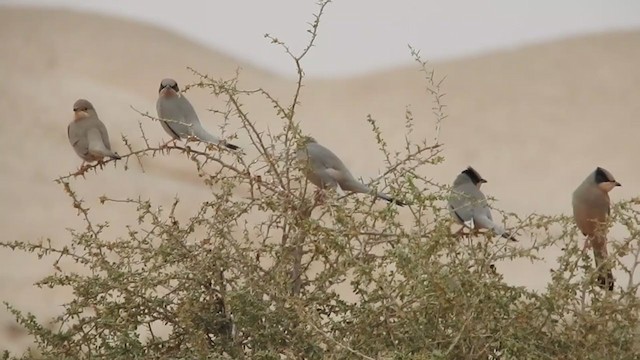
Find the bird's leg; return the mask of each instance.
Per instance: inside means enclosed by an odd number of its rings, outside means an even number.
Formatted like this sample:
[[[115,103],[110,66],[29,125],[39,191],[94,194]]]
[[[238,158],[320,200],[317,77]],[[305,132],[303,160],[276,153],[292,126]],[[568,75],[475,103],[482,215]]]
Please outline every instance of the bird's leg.
[[[589,237],[588,236],[585,240],[585,242],[582,251],[583,253],[590,249],[591,249],[592,245]]]
[[[324,203],[325,199],[325,194],[323,189],[317,189],[314,193],[314,202],[319,205]]]
[[[461,237],[465,236],[465,231],[464,233],[465,227],[463,226],[457,231],[453,233],[453,236],[456,237]]]
[[[72,175],[77,176],[83,175],[85,171],[89,168],[89,166],[86,162],[84,159],[81,165],[77,171]]]
[[[490,264],[489,266],[490,272],[491,270],[492,275],[498,275],[497,269],[495,265],[494,264]]]

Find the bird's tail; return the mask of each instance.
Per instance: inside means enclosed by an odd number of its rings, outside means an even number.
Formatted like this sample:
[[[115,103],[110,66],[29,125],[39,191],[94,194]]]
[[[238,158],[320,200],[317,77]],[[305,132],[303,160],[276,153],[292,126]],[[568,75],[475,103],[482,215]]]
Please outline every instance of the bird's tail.
[[[121,159],[121,156],[115,152],[105,147],[103,149],[99,151],[94,151],[100,153],[104,156],[108,157],[112,159],[117,160]]]
[[[591,238],[591,244],[593,248],[594,256],[596,267],[598,273],[597,278],[598,286],[606,290],[613,291],[615,282],[610,265],[605,262],[608,255],[606,244],[606,236],[598,235]]]
[[[514,236],[508,232],[506,232],[503,226],[486,217],[481,216],[474,217],[477,227],[489,229],[493,231],[496,236],[500,236],[506,239],[516,242],[519,240]]]
[[[224,146],[232,150],[236,150],[240,149],[240,147],[233,144],[227,143],[225,140],[224,143],[223,141],[224,145]]]
[[[223,146],[229,149],[234,150],[240,149],[241,148],[233,144],[227,143],[227,142],[208,132],[202,127],[197,127],[193,129],[193,135],[201,141],[213,144],[219,146]]]
[[[113,159],[122,159],[119,155],[111,150],[109,145],[105,144],[100,133],[97,129],[90,129],[87,134],[89,145],[89,152],[95,154],[99,154],[100,156],[104,156],[109,157]]]
[[[399,206],[405,206],[408,204],[407,203],[383,193],[379,193],[375,195],[377,196],[377,197],[382,199],[391,203],[393,203]]]
[[[399,206],[403,206],[407,205],[407,203],[381,192],[377,194],[375,191],[364,184],[354,179],[348,179],[340,182],[339,184],[342,190],[372,195],[389,202],[395,204]]]
[[[505,232],[500,235],[500,236],[511,241],[517,242],[519,240],[516,237],[511,234],[507,232]]]

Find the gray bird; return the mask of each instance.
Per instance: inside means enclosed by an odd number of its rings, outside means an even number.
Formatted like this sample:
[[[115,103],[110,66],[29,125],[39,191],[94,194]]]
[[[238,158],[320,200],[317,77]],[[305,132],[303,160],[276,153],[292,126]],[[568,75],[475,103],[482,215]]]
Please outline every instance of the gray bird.
[[[99,118],[92,104],[88,101],[84,99],[79,99],[73,104],[74,117],[73,121],[68,125],[68,137],[71,144],[77,154],[83,159],[81,169],[85,162],[100,161],[105,157],[109,157],[113,159],[120,159],[121,157],[116,153],[112,151],[107,130],[103,122]]]
[[[396,204],[403,207],[407,204],[386,194],[375,192],[364,184],[356,180],[340,159],[332,152],[325,147],[319,144],[311,137],[304,137],[303,142],[304,146],[297,150],[297,159],[306,164],[305,173],[308,180],[317,187],[322,189],[335,188],[339,185],[342,190],[358,193],[370,194],[382,199]]]
[[[491,210],[488,205],[485,195],[480,190],[480,186],[488,181],[481,177],[479,173],[470,166],[458,175],[454,181],[448,201],[448,207],[451,215],[455,221],[471,229],[484,229],[491,230],[495,234],[514,241],[518,241],[515,237],[506,232],[502,226],[494,222],[492,218]]]
[[[604,266],[603,263],[608,255],[607,246],[607,232],[606,223],[607,219],[610,214],[610,203],[609,192],[614,188],[621,185],[608,171],[598,166],[578,187],[573,193],[572,202],[574,218],[579,229],[586,237],[586,241],[583,250],[586,250],[589,246],[593,247],[595,262],[599,272],[598,277],[598,285],[603,288],[612,291],[614,287],[614,280],[611,269]]]
[[[221,145],[233,150],[239,149],[237,145],[230,144],[214,135],[211,134],[204,129],[193,107],[189,101],[180,91],[177,83],[174,79],[162,79],[159,90],[159,95],[156,106],[158,117],[162,120],[169,120],[167,121],[161,121],[162,128],[171,136],[173,141],[192,136],[203,142],[210,143],[216,145]]]

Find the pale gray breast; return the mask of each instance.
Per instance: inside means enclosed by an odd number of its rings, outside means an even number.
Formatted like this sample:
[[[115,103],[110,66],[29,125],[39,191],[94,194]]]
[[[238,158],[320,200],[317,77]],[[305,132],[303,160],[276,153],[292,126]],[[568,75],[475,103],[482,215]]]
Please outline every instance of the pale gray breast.
[[[589,235],[594,233],[598,223],[605,222],[610,210],[610,197],[595,185],[583,184],[573,193],[572,201],[574,218],[578,227],[584,234]]]
[[[74,121],[69,124],[68,129],[68,134],[69,140],[75,151],[83,160],[90,161],[94,160],[89,153],[89,144],[88,131],[92,128],[96,127],[97,123],[91,119],[86,118],[79,121]]]

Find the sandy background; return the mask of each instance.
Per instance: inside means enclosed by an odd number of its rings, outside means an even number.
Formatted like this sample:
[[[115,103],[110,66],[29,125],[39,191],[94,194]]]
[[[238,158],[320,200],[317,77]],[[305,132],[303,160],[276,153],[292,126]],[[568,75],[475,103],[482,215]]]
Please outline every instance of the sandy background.
[[[440,136],[445,145],[446,162],[427,175],[438,182],[449,183],[466,165],[472,165],[490,182],[482,189],[499,200],[499,207],[525,215],[534,212],[570,214],[570,193],[597,165],[609,169],[624,186],[612,192],[613,201],[638,195],[640,171],[636,157],[640,150],[637,137],[640,132],[640,31],[589,36],[433,65],[439,74],[448,76],[444,86],[448,116]],[[266,88],[282,99],[289,99],[295,83],[254,68],[155,27],[94,15],[48,10],[0,8],[0,114],[0,164],[3,185],[0,189],[0,226],[3,230],[3,240],[37,241],[49,237],[54,244],[63,244],[68,237],[66,228],[78,228],[83,225],[54,179],[78,168],[80,161],[67,142],[66,127],[71,118],[73,101],[81,97],[91,100],[109,130],[115,150],[124,153],[120,132],[138,142],[138,120],[143,121],[148,136],[156,143],[168,137],[158,124],[140,118],[129,106],[154,113],[159,80],[173,76],[181,85],[197,80],[185,67],[190,66],[215,77],[230,77],[238,66],[242,66],[242,85]],[[358,77],[325,80],[309,79],[303,91],[299,116],[305,130],[340,156],[356,176],[376,177],[383,165],[365,119],[371,113],[379,122],[391,146],[402,144],[405,106],[410,106],[418,123],[416,130],[432,139],[434,122],[422,75],[414,65]],[[201,186],[190,163],[177,156],[147,162],[147,173],[142,173],[134,164],[129,172],[112,168],[76,183],[76,188],[98,216],[125,220],[131,212],[107,213],[97,204],[97,198],[106,193],[116,198],[138,195],[155,199],[157,203],[169,203],[177,194],[187,203],[208,200],[207,189]],[[49,261],[38,262],[36,257],[0,249],[0,297],[40,316],[53,316],[60,311],[59,305],[69,296],[64,290],[37,290],[30,285],[52,269]],[[511,263],[500,266],[508,282],[541,290],[546,285],[550,264]],[[204,109],[221,104],[204,91],[195,89],[187,94],[208,129],[215,129],[219,121]],[[14,331],[12,317],[0,309],[0,348],[19,349],[27,340]],[[263,118],[265,127],[280,124],[270,107],[262,101],[250,99],[245,104],[255,119]],[[250,144],[241,138],[233,142],[245,148]],[[189,208],[181,207],[181,216],[189,216]],[[561,251],[551,249],[548,257],[552,259]],[[612,238],[621,238],[625,234],[613,231]],[[428,49],[422,49],[423,56],[428,59]]]

